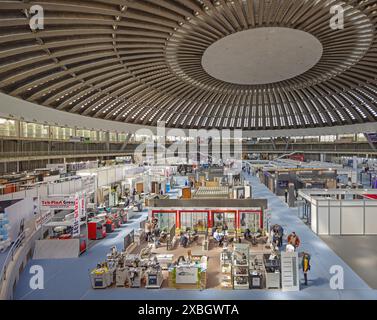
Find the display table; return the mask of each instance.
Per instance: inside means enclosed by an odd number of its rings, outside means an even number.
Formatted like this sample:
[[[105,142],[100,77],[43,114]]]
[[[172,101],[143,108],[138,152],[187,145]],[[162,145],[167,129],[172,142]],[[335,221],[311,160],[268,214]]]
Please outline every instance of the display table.
[[[173,254],[158,254],[156,255],[157,261],[158,261],[160,265],[163,270],[167,270],[170,264],[172,264],[174,256]]]
[[[170,288],[183,289],[202,289],[206,288],[207,276],[207,257],[203,256],[200,260],[200,262],[194,262],[190,263],[186,262],[180,263],[179,265],[171,267],[169,270],[168,285]]]

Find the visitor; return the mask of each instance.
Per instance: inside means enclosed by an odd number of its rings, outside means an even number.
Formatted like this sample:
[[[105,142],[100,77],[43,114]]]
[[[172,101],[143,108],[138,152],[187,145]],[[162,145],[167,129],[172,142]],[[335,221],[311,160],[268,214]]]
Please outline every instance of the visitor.
[[[181,232],[180,235],[180,245],[185,248],[186,248],[189,242],[189,235],[187,233]]]
[[[285,203],[288,203],[288,189],[285,189],[284,193],[285,199]]]
[[[311,257],[309,253],[303,252],[302,263],[302,268],[304,275],[304,285],[307,286],[308,284],[308,273],[310,270],[311,269],[310,262]]]
[[[217,228],[213,236],[216,241],[218,242],[219,246],[222,246],[224,239],[224,234],[219,230]]]
[[[281,225],[275,224],[272,228],[272,239],[275,244],[280,248],[281,248],[283,244],[283,240],[284,230]]]
[[[290,243],[289,242],[286,246],[286,251],[287,253],[291,253],[295,252],[295,247]]]
[[[295,232],[293,232],[288,236],[287,240],[289,244],[293,245],[296,250],[298,248],[300,244],[300,240],[298,236],[297,236]]]
[[[251,237],[251,232],[249,228],[247,228],[244,233],[244,238],[245,240],[249,240]]]
[[[150,242],[152,233],[152,223],[149,221],[148,220],[145,224],[145,238],[147,242]]]

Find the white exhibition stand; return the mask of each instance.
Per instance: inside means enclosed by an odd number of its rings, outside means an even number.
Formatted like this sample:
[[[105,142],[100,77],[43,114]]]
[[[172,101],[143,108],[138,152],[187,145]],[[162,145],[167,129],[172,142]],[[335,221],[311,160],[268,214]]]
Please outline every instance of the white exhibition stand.
[[[289,252],[282,252],[281,255],[282,289],[282,291],[300,291],[299,262],[298,252],[287,253]]]
[[[375,194],[377,190],[363,190],[358,189],[345,191],[335,190],[327,190],[328,199],[322,190],[323,194],[318,194],[319,192],[311,190],[300,190],[299,195],[303,197],[306,201],[310,203],[311,215],[311,222],[310,224],[312,231],[319,235],[377,235],[377,200],[364,198],[365,199],[353,199],[354,195]],[[344,199],[337,199],[333,197],[340,194],[344,195]]]

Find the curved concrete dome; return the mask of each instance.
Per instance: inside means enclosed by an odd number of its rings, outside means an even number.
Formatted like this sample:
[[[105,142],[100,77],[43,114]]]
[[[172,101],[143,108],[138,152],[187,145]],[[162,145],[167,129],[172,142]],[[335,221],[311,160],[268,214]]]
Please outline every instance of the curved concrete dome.
[[[377,15],[375,0],[344,0],[344,30],[330,29],[331,7],[340,1],[286,0],[275,1],[259,0],[77,0],[0,1],[0,91],[42,106],[95,118],[145,126],[155,126],[158,121],[165,121],[167,127],[188,128],[239,128],[256,131],[334,127],[375,122],[377,115],[376,95],[377,46],[376,31]],[[207,49],[233,36],[237,37],[245,32],[256,33],[266,28],[287,28],[307,35],[306,39],[297,39],[295,49],[282,58],[293,59],[297,53],[298,65],[284,69],[275,61],[277,48],[271,44],[263,49],[269,58],[263,63],[271,65],[269,71],[257,73],[250,82],[210,76],[201,63]],[[29,9],[34,4],[42,5],[45,14],[44,29],[31,30],[29,24],[30,16]],[[307,59],[300,52],[300,42],[306,48],[312,45],[317,53]],[[309,37],[317,39],[323,49],[319,56],[319,44],[310,44]],[[239,42],[233,50],[242,50],[243,44]],[[242,68],[246,61],[240,60],[237,68]],[[219,54],[225,54],[220,45]],[[288,75],[288,69],[295,72]]]

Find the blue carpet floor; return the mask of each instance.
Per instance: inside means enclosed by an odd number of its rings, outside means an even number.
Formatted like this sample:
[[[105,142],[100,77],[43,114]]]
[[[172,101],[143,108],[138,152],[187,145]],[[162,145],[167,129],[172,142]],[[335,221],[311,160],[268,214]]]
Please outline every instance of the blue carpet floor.
[[[15,299],[126,299],[133,300],[164,299],[168,300],[177,299],[217,299],[221,300],[238,299],[288,299],[292,300],[307,299],[377,299],[377,291],[373,290],[313,232],[297,217],[297,209],[288,208],[279,198],[272,193],[254,177],[249,176],[253,189],[253,198],[267,198],[272,217],[272,223],[278,223],[283,226],[287,234],[294,230],[302,240],[300,251],[304,250],[310,253],[312,257],[312,268],[309,275],[309,285],[298,292],[284,292],[272,290],[230,290],[209,290],[197,291],[164,289],[160,290],[134,289],[117,288],[113,289],[95,290],[91,288],[89,272],[99,261],[103,261],[111,246],[117,245],[121,250],[123,238],[133,228],[137,228],[140,219],[124,227],[95,244],[88,252],[75,259],[49,260],[30,260],[23,273],[22,273],[15,292]],[[31,265],[42,265],[44,270],[45,286],[44,290],[33,290],[28,286],[31,276],[28,271]],[[344,270],[344,290],[330,290],[329,283],[331,276],[330,267],[334,265],[342,266]],[[143,217],[148,213],[144,212]]]

